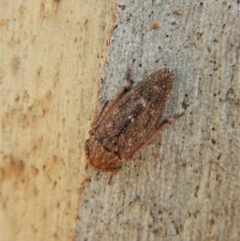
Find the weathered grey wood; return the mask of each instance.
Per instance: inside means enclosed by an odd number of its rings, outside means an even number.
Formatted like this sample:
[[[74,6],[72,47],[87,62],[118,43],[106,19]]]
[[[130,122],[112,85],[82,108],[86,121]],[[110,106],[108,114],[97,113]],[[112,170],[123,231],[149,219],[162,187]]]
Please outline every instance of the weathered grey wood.
[[[240,68],[239,64],[240,6],[236,1],[118,1],[116,25],[109,48],[108,64],[104,71],[99,103],[99,110],[106,100],[111,100],[123,86],[125,72],[128,68],[132,68],[132,78],[136,83],[148,75],[165,66],[173,70],[176,77],[173,90],[164,117],[173,116],[185,110],[184,116],[165,128],[152,144],[140,152],[133,161],[124,164],[120,172],[110,179],[109,175],[96,173],[89,170],[86,184],[81,196],[76,231],[76,240],[219,240],[229,240],[236,241],[240,239],[240,194],[240,160],[239,156],[240,140]],[[159,24],[159,28],[151,28],[154,22]]]

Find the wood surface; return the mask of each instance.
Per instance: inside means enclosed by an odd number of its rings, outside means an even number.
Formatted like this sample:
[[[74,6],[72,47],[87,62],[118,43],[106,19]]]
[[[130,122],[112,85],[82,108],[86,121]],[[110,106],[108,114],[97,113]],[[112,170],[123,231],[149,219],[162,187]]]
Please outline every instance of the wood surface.
[[[205,240],[235,241],[240,240],[240,85],[240,4],[236,1],[183,1],[103,0],[85,1],[45,0],[12,2],[0,0],[0,127],[0,241],[61,240],[89,241],[136,240],[162,240],[166,241]],[[174,85],[163,118],[171,117],[186,111],[183,116],[167,126],[150,144],[139,152],[132,161],[125,162],[121,170],[113,176],[92,171],[87,167],[83,149],[91,121],[107,101],[111,101],[123,88],[126,71],[131,68],[131,78],[135,84],[163,67],[171,68],[175,75]]]

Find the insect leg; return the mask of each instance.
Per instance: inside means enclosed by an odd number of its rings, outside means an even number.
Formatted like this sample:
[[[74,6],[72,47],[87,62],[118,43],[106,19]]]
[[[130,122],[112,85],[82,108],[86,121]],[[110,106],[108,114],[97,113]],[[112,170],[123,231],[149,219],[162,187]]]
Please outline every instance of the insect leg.
[[[173,122],[184,115],[185,112],[182,113],[173,117],[170,117],[164,120],[159,126],[154,133],[150,136],[148,140],[141,145],[134,153],[134,154],[141,149],[147,145],[148,145],[155,139],[156,135],[158,135],[160,131],[162,131],[166,125],[171,123]]]
[[[94,121],[93,126],[97,127],[97,123],[101,122],[101,121],[112,107],[118,102],[121,97],[125,94],[132,88],[133,82],[130,77],[131,69],[128,69],[126,73],[124,85],[124,88],[119,92],[115,98],[115,99],[110,102],[109,101],[105,102],[105,103],[96,120]]]

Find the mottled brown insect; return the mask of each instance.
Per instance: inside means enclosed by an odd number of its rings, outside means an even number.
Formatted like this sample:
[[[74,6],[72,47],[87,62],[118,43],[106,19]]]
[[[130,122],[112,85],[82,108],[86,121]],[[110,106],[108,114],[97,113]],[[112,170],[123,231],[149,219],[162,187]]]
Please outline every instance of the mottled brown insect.
[[[123,160],[128,160],[132,159],[135,153],[145,145],[149,143],[149,140],[153,137],[156,132],[162,128],[165,122],[158,123],[163,111],[172,88],[172,86],[174,79],[174,74],[165,68],[152,74],[143,80],[130,90],[125,88],[112,102],[105,107],[93,124],[90,134],[90,139],[86,141],[85,148],[88,161],[91,168],[100,172],[117,172],[121,167]]]

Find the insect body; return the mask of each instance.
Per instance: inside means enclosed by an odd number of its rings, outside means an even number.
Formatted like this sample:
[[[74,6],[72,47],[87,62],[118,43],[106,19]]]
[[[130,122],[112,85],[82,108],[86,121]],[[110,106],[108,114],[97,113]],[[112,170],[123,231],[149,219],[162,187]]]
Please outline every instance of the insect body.
[[[116,172],[121,168],[123,160],[128,160],[132,159],[135,153],[144,146],[161,127],[163,123],[158,124],[172,88],[172,86],[174,79],[174,74],[165,68],[152,74],[143,80],[130,90],[128,91],[124,90],[114,99],[112,103],[108,104],[93,124],[89,140],[86,141],[85,148],[88,161],[91,168],[97,171],[104,172]]]

